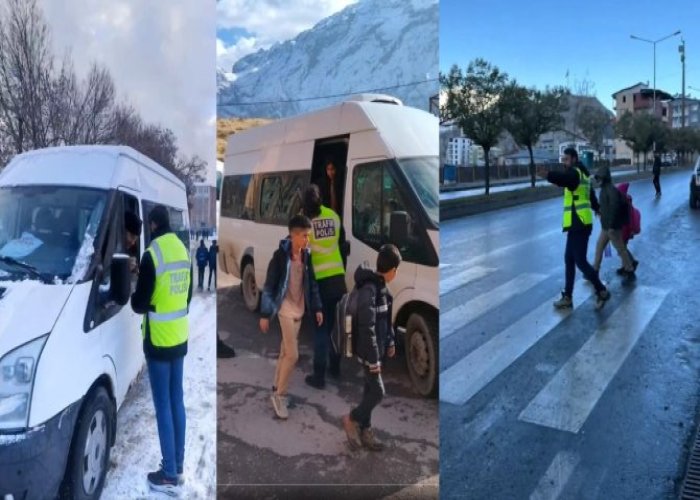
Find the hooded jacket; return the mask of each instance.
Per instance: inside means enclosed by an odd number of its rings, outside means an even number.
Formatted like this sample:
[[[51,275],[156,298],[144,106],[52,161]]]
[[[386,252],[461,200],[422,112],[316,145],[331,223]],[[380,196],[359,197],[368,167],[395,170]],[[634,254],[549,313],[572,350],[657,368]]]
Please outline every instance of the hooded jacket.
[[[280,241],[279,247],[274,253],[268,266],[266,279],[262,293],[260,310],[262,318],[271,319],[277,314],[285,298],[289,284],[289,277],[291,266],[292,241],[288,238]],[[313,313],[322,312],[322,305],[318,285],[312,269],[309,249],[304,249],[301,254],[304,268],[303,279],[305,306],[306,313]],[[331,320],[325,318],[324,321]]]
[[[387,287],[383,277],[365,265],[361,265],[357,269],[354,276],[356,289],[358,290],[356,340],[355,350],[358,361],[368,366],[381,364],[381,360],[386,352],[387,348],[395,345],[395,334],[392,322],[392,315],[393,299]]]
[[[198,267],[202,268],[207,266],[209,258],[209,252],[205,245],[203,241],[201,241],[196,253],[196,259]]]
[[[601,225],[604,230],[620,230],[627,221],[626,213],[623,209],[623,201],[622,194],[612,182],[612,176],[609,168],[605,166],[601,166],[595,176],[600,182],[599,210]]]

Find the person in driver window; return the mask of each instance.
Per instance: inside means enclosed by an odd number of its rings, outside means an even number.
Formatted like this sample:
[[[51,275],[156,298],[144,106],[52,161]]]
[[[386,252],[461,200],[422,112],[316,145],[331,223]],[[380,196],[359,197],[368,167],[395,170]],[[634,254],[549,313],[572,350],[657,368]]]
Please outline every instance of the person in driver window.
[[[130,211],[126,211],[124,216],[125,224],[125,251],[129,256],[129,266],[131,273],[138,274],[139,263],[138,262],[138,242],[142,228],[142,222],[138,215]]]

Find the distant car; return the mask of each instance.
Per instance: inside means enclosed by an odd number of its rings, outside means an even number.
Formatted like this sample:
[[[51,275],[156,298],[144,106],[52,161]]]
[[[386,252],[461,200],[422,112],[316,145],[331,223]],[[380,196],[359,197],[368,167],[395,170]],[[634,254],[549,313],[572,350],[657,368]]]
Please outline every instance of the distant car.
[[[700,159],[699,157],[695,164],[690,182],[689,197],[689,202],[690,208],[695,209],[699,207],[700,203]]]

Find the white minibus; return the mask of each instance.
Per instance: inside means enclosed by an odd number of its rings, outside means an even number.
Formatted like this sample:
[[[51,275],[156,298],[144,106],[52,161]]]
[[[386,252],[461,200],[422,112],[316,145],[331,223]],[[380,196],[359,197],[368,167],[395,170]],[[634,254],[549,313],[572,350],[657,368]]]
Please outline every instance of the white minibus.
[[[140,326],[142,317],[133,312],[128,302],[136,278],[129,271],[129,256],[139,258],[149,243],[149,227],[146,222],[136,249],[125,249],[124,213],[131,210],[144,220],[156,204],[168,206],[172,225],[187,245],[189,220],[185,185],[166,169],[131,148],[118,146],[74,146],[42,149],[17,155],[0,173],[0,498],[54,498],[58,494],[77,499],[99,498],[108,468],[110,449],[115,442],[117,411],[144,364]]]
[[[347,240],[347,286],[352,288],[355,269],[365,261],[374,267],[378,248],[385,243],[395,243],[400,249],[404,260],[397,278],[390,286],[394,299],[394,321],[402,335],[410,377],[417,392],[425,396],[435,395],[437,387],[438,359],[439,260],[438,147],[439,136],[438,119],[427,112],[406,106],[390,96],[363,95],[322,110],[278,121],[231,135],[228,139],[224,165],[219,235],[221,270],[242,280],[241,288],[246,306],[252,311],[258,307],[268,263],[281,238],[286,237],[288,220],[301,209],[303,192],[310,182],[324,184],[328,159],[335,165],[340,182],[336,199]]]

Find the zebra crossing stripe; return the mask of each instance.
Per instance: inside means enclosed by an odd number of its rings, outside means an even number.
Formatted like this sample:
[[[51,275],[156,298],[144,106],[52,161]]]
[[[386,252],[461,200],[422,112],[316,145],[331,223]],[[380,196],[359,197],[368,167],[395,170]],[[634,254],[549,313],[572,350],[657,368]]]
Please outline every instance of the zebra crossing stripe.
[[[464,404],[548,333],[556,327],[571,314],[572,310],[556,311],[551,303],[560,298],[560,294],[545,302],[440,374],[440,401],[460,405]],[[593,294],[593,288],[576,282],[577,295],[574,310]]]
[[[557,454],[545,473],[540,480],[537,487],[530,496],[530,500],[555,500],[560,497],[568,482],[572,473],[580,461],[580,457],[575,453],[567,451],[562,451]]]
[[[482,278],[490,274],[495,271],[495,269],[481,266],[475,266],[463,271],[455,274],[453,273],[448,277],[442,278],[443,273],[441,273],[440,286],[440,296],[445,295],[472,282]]]
[[[541,274],[523,273],[512,280],[456,307],[440,315],[440,339],[449,337],[462,327],[470,323],[487,312],[504,304],[514,297],[527,291],[548,278],[548,276]]]
[[[640,286],[634,289],[626,299],[581,348],[559,371],[521,413],[519,420],[568,432],[578,433],[609,384],[657,312],[669,292],[651,287]]]

